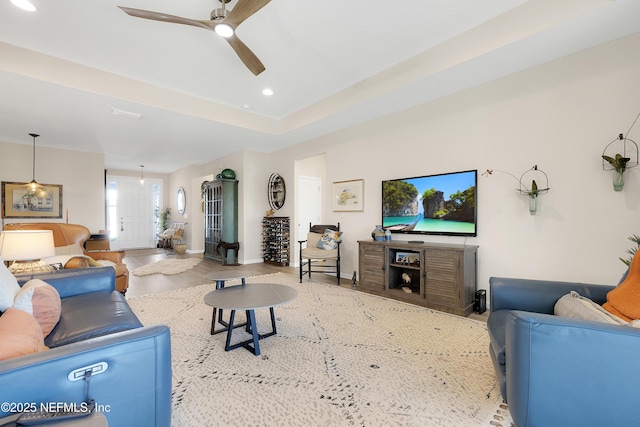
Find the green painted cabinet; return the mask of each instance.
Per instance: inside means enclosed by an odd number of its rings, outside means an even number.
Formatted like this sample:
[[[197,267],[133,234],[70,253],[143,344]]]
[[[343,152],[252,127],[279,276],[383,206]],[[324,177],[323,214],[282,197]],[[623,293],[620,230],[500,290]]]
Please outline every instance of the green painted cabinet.
[[[226,251],[218,250],[218,246],[222,241],[229,244],[238,243],[238,181],[233,179],[219,179],[205,183],[204,194],[204,256],[222,263],[231,265],[239,263],[237,249],[230,249]]]

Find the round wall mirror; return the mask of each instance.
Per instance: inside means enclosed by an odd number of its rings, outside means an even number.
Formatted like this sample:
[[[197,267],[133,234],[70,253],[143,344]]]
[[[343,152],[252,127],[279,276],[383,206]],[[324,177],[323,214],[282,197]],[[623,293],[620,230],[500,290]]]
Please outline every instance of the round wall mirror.
[[[182,215],[185,211],[186,201],[186,197],[184,189],[180,187],[177,193],[177,208],[178,214]]]
[[[273,173],[269,179],[268,188],[268,196],[270,207],[274,210],[279,210],[284,205],[286,194],[286,189],[284,180],[278,173]]]

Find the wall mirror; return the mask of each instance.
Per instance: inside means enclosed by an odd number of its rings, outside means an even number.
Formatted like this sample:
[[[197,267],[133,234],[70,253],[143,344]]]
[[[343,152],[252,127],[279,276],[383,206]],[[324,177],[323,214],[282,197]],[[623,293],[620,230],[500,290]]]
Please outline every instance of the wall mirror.
[[[180,187],[177,193],[177,210],[178,214],[182,215],[185,211],[186,201],[186,197],[184,189]]]
[[[278,173],[274,173],[269,177],[268,188],[268,195],[269,203],[270,207],[274,210],[279,210],[284,205],[286,194],[286,189],[284,180]]]

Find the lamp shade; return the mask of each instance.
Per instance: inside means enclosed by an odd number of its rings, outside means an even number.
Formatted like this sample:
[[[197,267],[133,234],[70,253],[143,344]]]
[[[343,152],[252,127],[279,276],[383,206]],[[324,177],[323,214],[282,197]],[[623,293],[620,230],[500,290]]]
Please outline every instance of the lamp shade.
[[[54,256],[55,252],[53,233],[51,230],[17,230],[13,231],[3,231],[0,235],[0,254],[6,261],[18,261],[37,260],[42,258]]]

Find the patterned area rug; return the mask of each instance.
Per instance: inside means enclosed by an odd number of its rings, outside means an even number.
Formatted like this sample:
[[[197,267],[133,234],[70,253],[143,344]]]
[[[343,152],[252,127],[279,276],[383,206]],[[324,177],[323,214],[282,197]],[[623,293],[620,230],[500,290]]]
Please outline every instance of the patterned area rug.
[[[145,265],[134,270],[132,274],[136,276],[142,276],[154,274],[158,274],[173,275],[178,274],[193,268],[203,260],[199,258],[170,258],[162,260],[149,264]]]
[[[255,356],[243,348],[224,352],[225,333],[210,336],[212,308],[203,303],[203,296],[215,288],[213,284],[128,299],[143,324],[167,324],[171,327],[173,376],[173,426],[217,425],[306,426],[409,426],[484,427],[509,425],[489,356],[486,326],[483,322],[444,313],[336,286],[308,281],[300,284],[296,277],[280,273],[247,279],[248,283],[270,282],[291,285],[299,291],[298,297],[290,303],[275,308],[278,334],[261,340],[261,356]],[[268,310],[256,310],[260,332],[266,332],[270,324]],[[243,329],[234,330],[234,341],[248,338]],[[236,321],[244,320],[244,313],[237,313]]]

